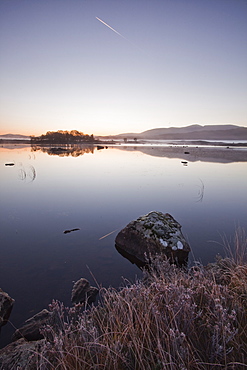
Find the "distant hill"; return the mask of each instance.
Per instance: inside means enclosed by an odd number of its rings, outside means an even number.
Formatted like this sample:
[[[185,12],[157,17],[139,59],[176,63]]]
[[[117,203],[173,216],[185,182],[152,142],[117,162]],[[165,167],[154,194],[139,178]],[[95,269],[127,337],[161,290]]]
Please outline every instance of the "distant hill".
[[[108,138],[113,139],[130,139],[157,140],[247,140],[247,128],[234,125],[207,125],[203,126],[195,124],[186,127],[182,127],[158,128],[151,129],[140,133],[125,133],[117,135],[112,136],[108,136]]]
[[[28,136],[17,134],[3,134],[5,135],[0,135],[0,139],[11,140],[30,140],[30,136]]]

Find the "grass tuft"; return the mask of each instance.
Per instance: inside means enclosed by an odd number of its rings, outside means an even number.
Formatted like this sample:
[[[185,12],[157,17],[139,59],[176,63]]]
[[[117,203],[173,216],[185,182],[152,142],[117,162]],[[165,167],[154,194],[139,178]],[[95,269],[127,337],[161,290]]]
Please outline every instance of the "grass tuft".
[[[49,308],[54,314],[52,323],[43,330],[45,339],[37,369],[76,369],[157,370],[166,369],[170,370],[217,369],[247,369],[247,285],[246,240],[243,233],[240,240],[239,233],[236,241],[239,247],[225,258],[218,258],[215,263],[207,266],[195,266],[187,270],[181,269],[159,258],[154,259],[150,271],[144,271],[143,279],[131,284],[126,283],[121,290],[100,288],[100,302],[95,308],[83,307],[79,305],[72,308],[65,308],[60,302],[54,301]]]

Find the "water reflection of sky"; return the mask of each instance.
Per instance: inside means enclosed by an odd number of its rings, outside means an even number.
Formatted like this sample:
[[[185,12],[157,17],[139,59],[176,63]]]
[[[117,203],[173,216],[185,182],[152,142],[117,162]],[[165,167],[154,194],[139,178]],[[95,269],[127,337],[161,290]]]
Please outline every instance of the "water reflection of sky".
[[[128,222],[152,210],[156,210],[169,213],[181,223],[183,232],[187,237],[193,249],[194,258],[200,259],[205,263],[213,260],[215,255],[221,251],[222,234],[232,238],[237,225],[246,228],[247,212],[246,186],[247,182],[247,162],[222,164],[197,161],[184,166],[179,158],[170,158],[150,156],[138,151],[126,151],[115,149],[100,150],[77,157],[50,156],[39,151],[33,152],[26,148],[22,149],[8,150],[0,148],[1,202],[0,220],[1,226],[1,245],[0,276],[1,288],[8,292],[16,301],[12,317],[16,326],[32,314],[47,306],[53,298],[62,300],[69,305],[72,282],[83,276],[94,282],[90,271],[101,286],[120,286],[123,276],[131,280],[141,273],[137,268],[118,254],[114,247],[116,232],[103,239],[99,239],[114,230],[123,228]],[[73,228],[80,228],[80,230],[66,235],[62,231]],[[35,178],[28,172],[32,166],[35,170]],[[4,165],[8,162],[16,163],[12,168]]]

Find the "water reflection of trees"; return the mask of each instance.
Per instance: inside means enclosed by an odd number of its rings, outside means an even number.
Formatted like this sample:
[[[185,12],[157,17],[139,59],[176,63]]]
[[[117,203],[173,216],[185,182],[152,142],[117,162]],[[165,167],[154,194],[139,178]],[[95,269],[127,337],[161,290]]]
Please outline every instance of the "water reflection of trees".
[[[93,145],[87,146],[83,145],[75,145],[55,146],[51,147],[43,146],[33,145],[32,144],[31,149],[32,152],[41,151],[48,154],[49,155],[64,157],[72,156],[73,157],[77,157],[82,155],[86,153],[92,153],[93,155],[95,147]]]

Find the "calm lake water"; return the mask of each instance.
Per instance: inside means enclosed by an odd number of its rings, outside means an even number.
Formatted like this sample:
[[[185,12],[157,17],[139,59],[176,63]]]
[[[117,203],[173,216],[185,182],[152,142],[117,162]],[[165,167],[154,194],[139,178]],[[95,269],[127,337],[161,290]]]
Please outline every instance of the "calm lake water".
[[[216,254],[223,253],[223,238],[233,239],[237,225],[247,229],[247,161],[238,162],[220,161],[216,159],[205,160],[196,159],[183,165],[184,155],[159,153],[157,148],[152,152],[149,147],[116,147],[100,150],[89,148],[66,154],[59,149],[51,151],[32,151],[30,147],[18,146],[0,147],[1,202],[0,215],[1,242],[0,257],[0,287],[16,300],[10,319],[14,326],[19,326],[22,322],[48,305],[52,299],[58,299],[69,305],[73,282],[82,277],[87,278],[93,286],[95,278],[99,285],[119,287],[125,277],[130,281],[141,275],[141,271],[117,252],[114,245],[116,234],[130,221],[153,210],[170,213],[182,226],[182,230],[193,250],[189,260],[199,260],[205,263],[214,261]],[[1,345],[5,344],[13,330],[9,322],[1,331]],[[64,235],[65,229],[81,229]],[[7,167],[6,163],[15,163]]]

